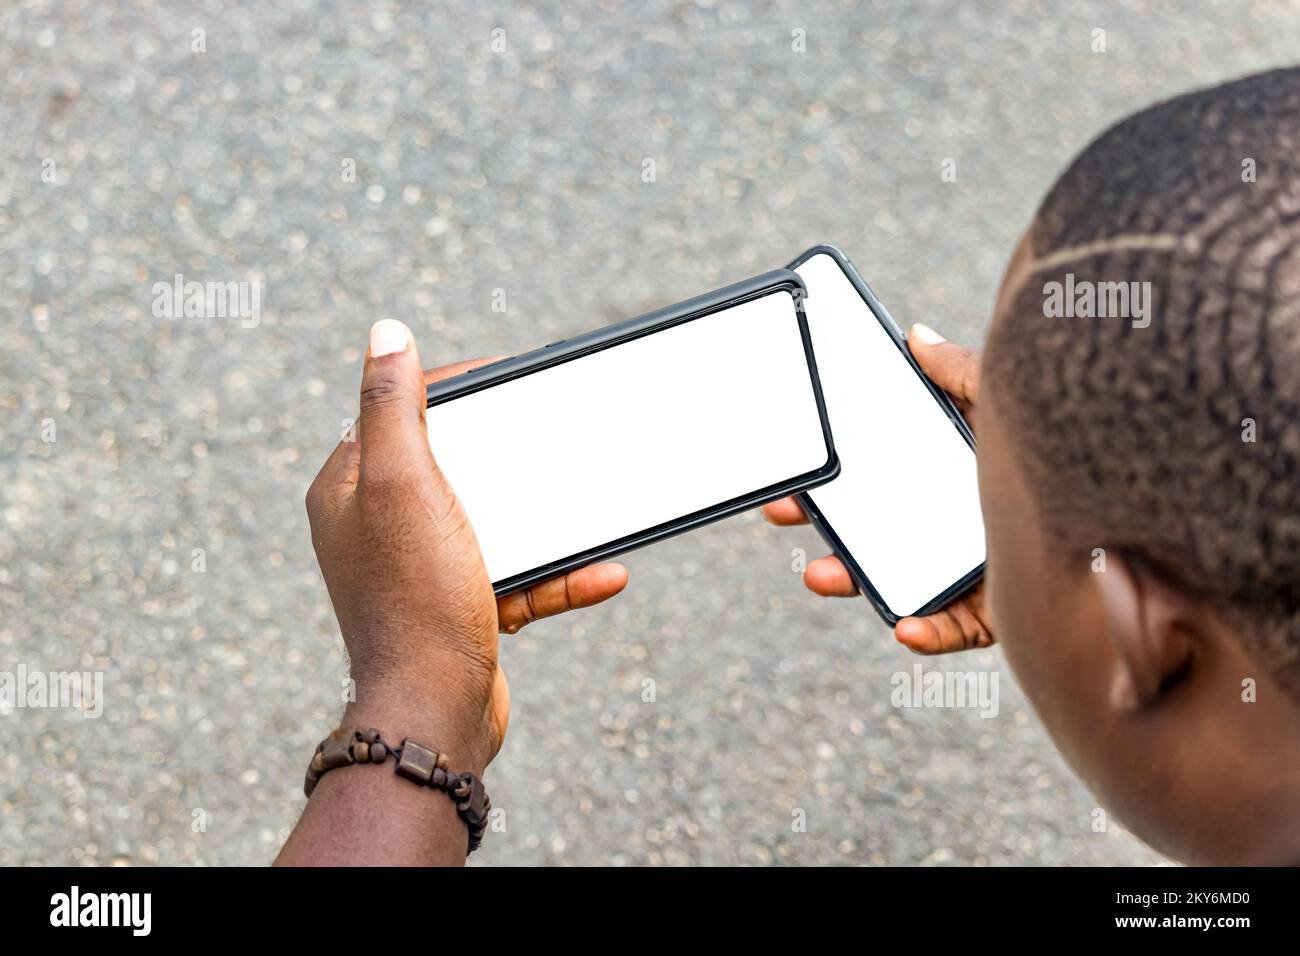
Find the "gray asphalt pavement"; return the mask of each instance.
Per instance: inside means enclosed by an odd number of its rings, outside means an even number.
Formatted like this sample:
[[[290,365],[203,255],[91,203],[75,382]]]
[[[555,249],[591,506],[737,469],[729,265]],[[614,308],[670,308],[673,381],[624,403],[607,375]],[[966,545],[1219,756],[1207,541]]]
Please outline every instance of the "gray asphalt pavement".
[[[259,864],[270,860],[299,813],[304,762],[340,713],[343,649],[308,538],[302,495],[355,406],[360,359],[372,321],[397,316],[412,326],[427,364],[523,350],[777,267],[818,241],[842,246],[902,323],[923,319],[957,339],[980,340],[1004,261],[1041,195],[1071,156],[1112,121],[1157,99],[1295,57],[1296,3],[682,3],[107,3],[75,0],[0,6],[0,671],[102,670],[104,713],[96,720],[70,709],[0,708],[0,863]],[[630,555],[631,587],[610,605],[538,624],[503,643],[515,703],[510,736],[487,778],[504,823],[476,856],[476,864],[1149,864],[1161,859],[1114,824],[1093,830],[1095,803],[1052,748],[996,648],[923,666],[1000,674],[1000,714],[891,707],[891,675],[914,664],[862,600],[818,601],[791,570],[793,548],[822,553],[812,532],[770,529],[752,513]],[[153,283],[187,280],[261,283],[260,321],[155,316]]]

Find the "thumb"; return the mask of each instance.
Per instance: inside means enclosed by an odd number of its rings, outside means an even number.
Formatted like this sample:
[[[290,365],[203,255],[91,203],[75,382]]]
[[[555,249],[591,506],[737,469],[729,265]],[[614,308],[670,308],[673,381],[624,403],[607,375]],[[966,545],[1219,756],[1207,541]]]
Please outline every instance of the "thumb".
[[[400,320],[384,319],[375,323],[371,329],[360,394],[360,482],[366,483],[425,473],[432,469],[432,456],[426,435],[424,421],[426,395],[423,372],[415,343],[409,330]]]
[[[910,351],[927,376],[962,405],[973,405],[978,399],[980,380],[980,354],[977,350],[949,342],[928,326],[918,323],[912,326],[908,334],[907,340]]]

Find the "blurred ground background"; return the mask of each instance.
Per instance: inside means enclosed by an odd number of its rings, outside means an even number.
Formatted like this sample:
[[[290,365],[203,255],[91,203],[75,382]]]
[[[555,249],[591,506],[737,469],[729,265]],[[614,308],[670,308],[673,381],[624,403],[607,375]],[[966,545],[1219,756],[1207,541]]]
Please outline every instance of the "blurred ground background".
[[[0,713],[0,863],[260,864],[270,860],[300,811],[302,766],[339,711],[342,647],[308,539],[302,494],[355,406],[360,357],[371,321],[398,316],[414,328],[426,364],[530,348],[781,265],[818,241],[840,244],[903,324],[922,319],[959,339],[980,340],[1004,260],[1040,197],[1069,158],[1112,121],[1154,100],[1293,58],[1296,3],[927,3],[445,2],[109,3],[5,3],[0,17],[0,669],[104,669],[106,708],[98,721],[55,709]],[[1153,863],[1160,858],[1117,827],[1092,832],[1093,798],[1072,778],[1025,704],[997,649],[924,666],[1000,671],[1001,715],[890,708],[891,673],[914,665],[862,601],[817,601],[791,572],[792,548],[822,553],[811,531],[776,531],[749,514],[630,556],[631,588],[610,605],[539,624],[503,644],[515,702],[510,735],[487,780],[507,823],[474,859],[479,864]],[[262,321],[154,318],[151,285],[179,273],[200,281],[261,281]],[[506,290],[507,313],[491,311],[492,289]],[[643,680],[656,681],[656,702],[642,702]],[[939,177],[951,157],[958,181]]]

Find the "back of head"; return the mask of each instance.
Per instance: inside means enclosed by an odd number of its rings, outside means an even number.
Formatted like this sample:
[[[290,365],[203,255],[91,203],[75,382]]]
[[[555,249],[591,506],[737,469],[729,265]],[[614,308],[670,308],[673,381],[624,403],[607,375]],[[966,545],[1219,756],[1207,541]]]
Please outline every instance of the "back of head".
[[[1028,238],[1036,265],[997,318],[986,352],[984,382],[1007,418],[1046,533],[1066,552],[1087,554],[1100,543],[1119,548],[1180,589],[1212,603],[1231,621],[1244,650],[1286,691],[1300,700],[1300,69],[1266,73],[1166,102],[1126,119],[1091,144],[1058,181],[1043,203]]]

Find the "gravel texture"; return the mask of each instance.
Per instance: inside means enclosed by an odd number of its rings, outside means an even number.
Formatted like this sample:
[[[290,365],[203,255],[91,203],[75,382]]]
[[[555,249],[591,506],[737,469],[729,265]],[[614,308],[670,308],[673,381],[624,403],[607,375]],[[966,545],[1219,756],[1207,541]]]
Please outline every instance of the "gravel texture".
[[[980,340],[1004,261],[1040,196],[1072,155],[1114,120],[1157,99],[1293,57],[1296,3],[681,3],[106,2],[72,0],[0,6],[0,670],[103,670],[103,717],[57,709],[0,711],[0,863],[259,864],[270,860],[300,811],[302,766],[338,713],[343,651],[308,538],[302,495],[356,403],[359,361],[372,320],[398,316],[413,327],[427,364],[523,350],[781,265],[817,241],[844,247],[902,322],[922,319],[959,339]],[[1059,759],[995,649],[924,664],[926,668],[996,670],[1002,679],[1000,715],[890,707],[891,674],[914,665],[863,601],[818,601],[791,570],[793,548],[821,553],[812,532],[770,529],[752,513],[631,555],[629,592],[607,606],[539,624],[503,643],[515,701],[511,733],[488,778],[506,830],[490,834],[476,864],[786,864],[1151,863],[1161,859],[1116,826],[1093,832],[1093,800]],[[260,281],[261,321],[154,317],[152,285],[178,274],[201,281]],[[940,179],[946,158],[956,160],[957,182]],[[1106,30],[1106,52],[1092,51],[1094,29]]]

